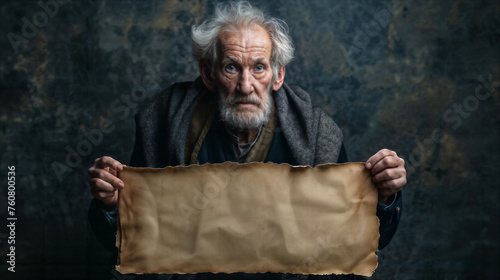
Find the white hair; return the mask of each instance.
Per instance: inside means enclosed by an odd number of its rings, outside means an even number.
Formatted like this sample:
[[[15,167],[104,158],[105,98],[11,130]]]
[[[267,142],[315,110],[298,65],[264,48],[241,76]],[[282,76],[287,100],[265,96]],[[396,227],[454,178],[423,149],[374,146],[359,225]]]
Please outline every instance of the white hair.
[[[265,15],[261,10],[254,8],[246,1],[240,1],[236,2],[221,3],[216,6],[214,17],[197,26],[192,26],[192,42],[193,40],[192,50],[194,58],[198,61],[204,60],[208,62],[213,72],[215,62],[217,61],[217,42],[220,32],[226,28],[236,28],[236,29],[249,27],[256,24],[264,28],[269,34],[271,39],[272,45],[271,59],[270,63],[273,70],[273,77],[277,77],[280,68],[287,65],[293,58],[294,49],[291,38],[288,33],[288,26],[284,21]]]

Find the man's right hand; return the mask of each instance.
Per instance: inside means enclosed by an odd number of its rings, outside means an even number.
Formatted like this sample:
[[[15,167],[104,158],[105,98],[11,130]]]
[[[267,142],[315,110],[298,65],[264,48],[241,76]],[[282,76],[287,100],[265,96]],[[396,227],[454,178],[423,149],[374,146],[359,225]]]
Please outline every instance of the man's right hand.
[[[89,181],[91,194],[97,199],[101,201],[105,206],[107,210],[112,210],[117,207],[118,193],[117,189],[123,189],[124,183],[117,176],[117,172],[123,170],[123,165],[111,157],[105,156],[95,160],[94,164],[88,171],[90,177]]]

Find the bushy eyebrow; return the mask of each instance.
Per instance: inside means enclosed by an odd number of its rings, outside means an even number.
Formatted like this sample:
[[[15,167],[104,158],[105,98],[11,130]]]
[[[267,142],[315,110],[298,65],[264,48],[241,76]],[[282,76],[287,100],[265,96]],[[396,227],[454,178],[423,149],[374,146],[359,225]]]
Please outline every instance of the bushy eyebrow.
[[[230,62],[234,62],[235,63],[240,64],[240,61],[238,59],[230,57],[227,57],[222,60],[222,65],[224,65]]]
[[[253,61],[254,65],[256,63],[266,63],[267,65],[267,59],[265,58],[256,58],[258,59],[254,59]]]
[[[238,64],[242,64],[241,63],[238,59],[231,57],[227,57],[222,60],[222,65],[224,65],[231,62]],[[264,62],[267,63],[267,62],[266,58],[260,57],[262,58],[257,58],[253,60],[253,63],[260,63]]]

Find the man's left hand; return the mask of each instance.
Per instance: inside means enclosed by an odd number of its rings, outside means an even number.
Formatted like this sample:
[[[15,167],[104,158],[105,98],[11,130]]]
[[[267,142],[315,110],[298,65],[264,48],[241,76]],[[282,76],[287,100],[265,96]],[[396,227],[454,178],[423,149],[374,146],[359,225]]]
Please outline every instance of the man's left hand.
[[[379,191],[378,201],[384,204],[388,204],[392,202],[392,198],[394,194],[402,189],[406,184],[406,170],[404,166],[404,160],[397,155],[394,151],[386,149],[382,149],[366,161],[365,165],[367,169],[369,169],[372,176],[372,180]]]

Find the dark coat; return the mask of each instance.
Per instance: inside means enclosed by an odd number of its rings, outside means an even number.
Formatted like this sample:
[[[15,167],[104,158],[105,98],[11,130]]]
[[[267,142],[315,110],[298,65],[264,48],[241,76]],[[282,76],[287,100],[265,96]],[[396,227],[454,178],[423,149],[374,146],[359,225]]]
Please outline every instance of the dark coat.
[[[132,166],[160,167],[182,165],[184,161],[184,152],[189,124],[195,108],[201,98],[202,94],[211,94],[199,77],[196,81],[175,84],[159,94],[150,106],[136,116],[136,141],[130,164]],[[272,93],[275,101],[277,119],[295,164],[315,166],[324,163],[336,163],[340,152],[343,140],[342,132],[333,120],[318,108],[313,106],[309,94],[298,87],[291,87],[284,83],[280,90]]]

